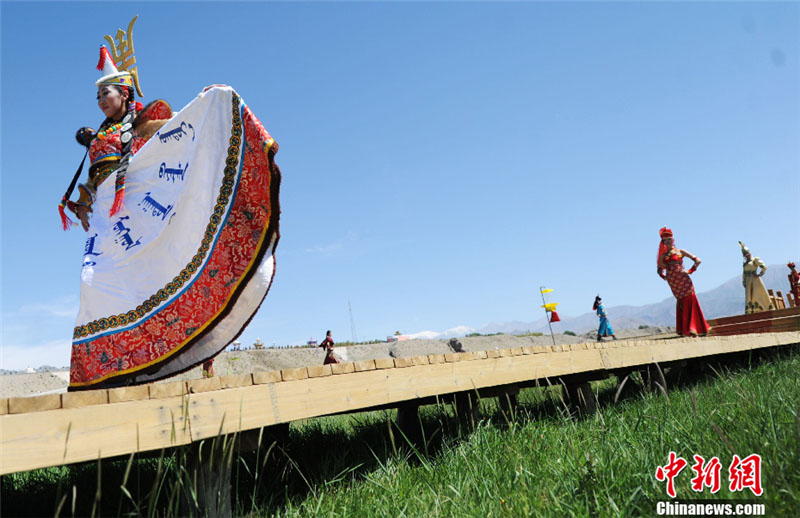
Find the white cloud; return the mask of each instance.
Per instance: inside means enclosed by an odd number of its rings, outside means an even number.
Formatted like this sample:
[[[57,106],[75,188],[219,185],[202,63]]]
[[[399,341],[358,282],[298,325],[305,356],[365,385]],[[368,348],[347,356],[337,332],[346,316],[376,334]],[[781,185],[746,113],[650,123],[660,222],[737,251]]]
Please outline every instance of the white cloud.
[[[4,343],[0,351],[0,368],[11,370],[22,370],[28,367],[39,367],[45,365],[49,365],[57,367],[64,367],[69,365],[71,353],[71,340],[68,338],[48,341],[34,345],[8,345]]]
[[[407,335],[410,339],[435,339],[439,337],[441,333],[433,331],[423,331]]]
[[[330,255],[345,248],[345,244],[351,244],[358,240],[358,234],[353,231],[348,231],[345,236],[329,244],[319,245],[305,249],[306,252],[326,255]]]
[[[408,334],[411,339],[440,339],[456,337],[460,337],[465,335],[474,331],[474,329],[464,325],[460,325],[440,332],[434,331],[421,331],[416,333]]]
[[[0,345],[0,368],[16,370],[47,365],[62,367],[69,364],[72,332],[79,305],[78,297],[74,295],[55,297],[50,300],[22,305],[15,310],[2,313],[2,345]]]
[[[340,242],[337,242],[326,245],[321,245],[310,248],[306,248],[305,251],[311,253],[316,253],[325,255],[329,255],[343,248],[343,244]]]
[[[73,294],[68,296],[63,296],[52,302],[28,304],[22,306],[17,310],[4,315],[4,320],[13,319],[17,317],[24,316],[51,317],[64,318],[68,317],[75,318],[78,312],[79,306],[78,297]]]
[[[467,326],[461,325],[462,326],[457,326],[446,330],[442,333],[443,335],[454,336],[462,336],[471,333],[475,331],[475,329]]]

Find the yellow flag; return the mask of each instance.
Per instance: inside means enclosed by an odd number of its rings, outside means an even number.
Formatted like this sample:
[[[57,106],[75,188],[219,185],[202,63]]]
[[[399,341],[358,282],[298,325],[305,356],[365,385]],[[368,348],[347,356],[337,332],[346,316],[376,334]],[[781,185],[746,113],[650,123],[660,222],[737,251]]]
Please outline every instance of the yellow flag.
[[[543,294],[548,293],[555,291],[553,289],[545,288],[541,290],[542,295]]]
[[[555,311],[556,307],[559,303],[547,303],[547,304],[540,306],[546,309],[546,311]]]

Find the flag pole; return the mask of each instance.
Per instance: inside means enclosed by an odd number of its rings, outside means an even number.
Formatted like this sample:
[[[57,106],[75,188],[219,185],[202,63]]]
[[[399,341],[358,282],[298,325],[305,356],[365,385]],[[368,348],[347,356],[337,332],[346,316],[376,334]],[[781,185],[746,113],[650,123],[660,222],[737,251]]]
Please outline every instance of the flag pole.
[[[555,341],[551,323],[550,320],[547,309],[547,304],[545,300],[544,293],[545,286],[540,286],[540,293],[542,297],[544,309],[545,309],[546,317],[551,334],[552,342],[553,340],[553,345],[555,345]]]

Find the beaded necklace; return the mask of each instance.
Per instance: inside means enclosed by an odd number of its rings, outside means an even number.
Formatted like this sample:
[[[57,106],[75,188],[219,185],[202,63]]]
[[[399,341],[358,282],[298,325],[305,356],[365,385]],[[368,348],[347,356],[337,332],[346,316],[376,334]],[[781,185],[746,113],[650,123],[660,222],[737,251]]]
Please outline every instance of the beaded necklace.
[[[101,140],[106,139],[108,135],[112,134],[118,130],[123,126],[124,122],[119,122],[105,129],[100,131],[96,134],[96,138]]]

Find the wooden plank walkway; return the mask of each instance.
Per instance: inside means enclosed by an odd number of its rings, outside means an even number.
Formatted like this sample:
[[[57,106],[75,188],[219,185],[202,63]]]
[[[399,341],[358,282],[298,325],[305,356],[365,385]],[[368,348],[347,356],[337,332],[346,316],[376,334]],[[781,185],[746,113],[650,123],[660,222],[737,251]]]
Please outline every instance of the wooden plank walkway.
[[[697,338],[634,340],[552,346],[530,346],[507,349],[372,360],[168,383],[21,398],[0,399],[0,475],[9,473],[183,445],[215,436],[314,417],[393,406],[437,396],[516,384],[524,384],[556,377],[613,370],[799,343],[800,331]]]
[[[779,332],[800,329],[800,307],[788,308],[742,315],[731,316],[708,320],[708,324],[711,326],[710,335],[735,335],[753,333],[760,333]]]

